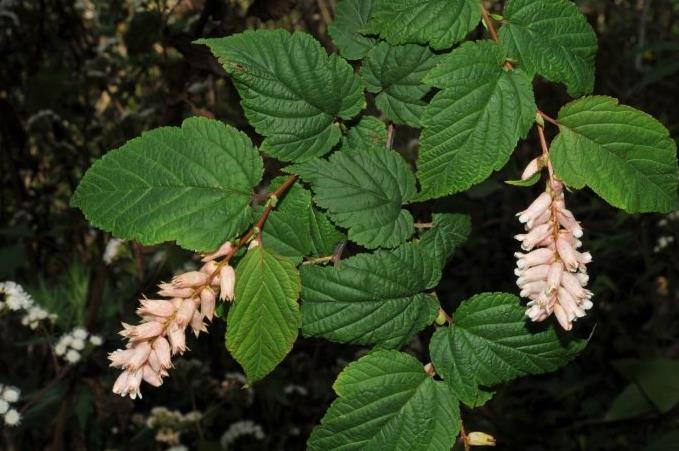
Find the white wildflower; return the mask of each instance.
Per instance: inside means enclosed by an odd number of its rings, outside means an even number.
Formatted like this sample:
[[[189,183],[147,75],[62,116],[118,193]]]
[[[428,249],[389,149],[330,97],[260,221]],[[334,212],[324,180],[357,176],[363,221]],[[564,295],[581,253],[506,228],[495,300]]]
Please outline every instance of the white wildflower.
[[[101,346],[103,343],[103,339],[98,335],[91,335],[89,339],[90,344],[91,344],[94,346]]]
[[[6,401],[10,403],[13,403],[18,401],[21,393],[19,389],[17,387],[7,386],[6,386],[2,394],[2,398]]]
[[[84,328],[80,327],[77,327],[72,330],[71,335],[76,339],[84,340],[88,337],[88,333]]]
[[[10,409],[4,416],[4,420],[6,425],[11,426],[18,426],[21,421],[21,416],[17,410],[15,409]]]
[[[73,349],[72,349],[67,352],[65,356],[65,360],[70,363],[73,364],[77,363],[81,358],[81,354],[77,351]]]
[[[2,399],[0,399],[0,415],[3,415],[8,412],[10,405],[6,400]]]
[[[124,242],[121,240],[114,238],[112,238],[107,244],[102,258],[105,264],[110,265],[119,255],[122,246]]]

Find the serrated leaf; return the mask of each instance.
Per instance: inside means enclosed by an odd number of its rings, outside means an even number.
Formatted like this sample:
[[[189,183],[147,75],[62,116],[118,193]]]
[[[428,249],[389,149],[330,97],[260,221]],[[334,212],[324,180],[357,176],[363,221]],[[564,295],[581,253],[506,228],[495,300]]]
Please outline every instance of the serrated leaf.
[[[410,43],[427,44],[437,50],[447,49],[457,42],[462,40],[472,30],[477,26],[480,20],[480,6],[477,0],[376,0],[373,6],[372,18],[363,31],[378,34],[390,43],[395,45]]]
[[[513,186],[524,187],[529,187],[534,185],[541,180],[542,172],[537,172],[527,179],[509,180],[505,181],[505,183]]]
[[[118,238],[137,241],[149,245],[174,240],[181,246],[194,251],[212,251],[226,240],[240,235],[250,223],[252,211],[249,205],[253,187],[259,183],[263,170],[262,160],[246,135],[218,121],[195,117],[186,119],[180,127],[165,127],[146,132],[107,154],[92,165],[83,178],[71,201],[71,205],[81,209],[91,224],[110,232]]]
[[[440,61],[440,56],[433,53],[428,47],[413,44],[393,46],[385,42],[381,42],[367,54],[361,67],[360,73],[368,91],[377,94],[375,101],[378,108],[392,121],[399,124],[405,124],[415,127],[421,127],[420,119],[426,103],[422,98],[430,91],[431,87],[422,83],[422,78]]]
[[[270,214],[262,231],[262,240],[265,246],[280,256],[291,258],[296,263],[301,263],[303,257],[308,256],[322,257],[331,255],[337,243],[346,238],[329,220],[325,214],[313,207],[311,192],[301,186],[301,183],[294,183],[278,202],[275,208]],[[286,177],[278,177],[272,181],[268,191],[273,191],[285,181]]]
[[[505,23],[500,29],[499,38],[509,57],[519,62],[519,66],[531,74],[538,73],[551,81],[565,83],[570,95],[577,96],[589,93],[593,90],[597,41],[595,33],[575,4],[569,0],[509,0],[503,12]]]
[[[341,134],[335,122],[336,118],[349,119],[356,115],[364,106],[363,88],[360,80],[346,61],[336,55],[328,55],[316,40],[308,34],[300,32],[292,33],[279,29],[275,30],[252,30],[223,38],[198,40],[197,44],[207,44],[232,77],[241,96],[241,102],[246,116],[257,132],[266,137],[261,146],[262,151],[276,158],[286,161],[303,161],[325,154],[339,141]]]
[[[374,0],[342,0],[337,3],[335,10],[335,19],[328,27],[328,32],[338,50],[343,57],[349,60],[356,60],[361,59],[374,45],[377,39],[361,35],[360,32],[367,23],[370,17]]]
[[[311,241],[311,256],[324,257],[332,255],[339,242],[346,240],[346,235],[339,231],[331,222],[325,213],[320,211],[315,208],[308,209],[309,221],[309,234]]]
[[[423,293],[440,279],[441,271],[436,262],[419,246],[409,243],[391,251],[379,251],[373,254],[360,254],[344,260],[336,267],[304,266],[301,271],[302,281],[302,331],[305,336],[322,336],[330,340],[344,343],[373,344],[387,348],[399,347],[409,341],[417,332],[433,322],[440,306],[436,299]],[[403,275],[407,268],[407,276]]]
[[[349,229],[349,239],[367,248],[388,247],[395,247],[407,240],[414,231],[413,219],[409,212],[400,207],[415,195],[415,178],[407,164],[399,154],[389,149],[374,146],[361,152],[357,151],[335,152],[328,160],[318,159],[286,168],[289,172],[297,174],[306,182],[310,183],[314,194],[314,201],[321,207],[327,209],[329,217],[338,225]]]
[[[563,345],[552,324],[538,331],[529,329],[524,309],[516,296],[505,293],[482,293],[462,302],[454,314],[451,326],[439,329],[434,335],[430,343],[431,359],[438,374],[450,385],[456,396],[466,404],[472,407],[484,402],[488,395],[480,390],[478,386],[493,386],[527,374],[539,374],[555,370],[570,361],[585,345],[584,340],[573,340]]]
[[[376,146],[385,147],[388,135],[386,125],[380,120],[373,116],[365,116],[354,126],[349,129],[343,139],[343,148],[354,149],[359,150],[368,147]]]
[[[560,133],[552,142],[550,155],[556,174],[569,185],[575,188],[582,188],[586,185],[610,204],[631,213],[648,212],[668,212],[677,208],[677,189],[678,177],[676,144],[665,127],[650,115],[624,105],[619,105],[617,99],[604,96],[593,96],[579,99],[568,104],[561,109],[558,118]]]
[[[432,379],[424,370],[422,364],[413,357],[396,351],[375,351],[348,365],[339,376],[333,387],[338,396],[310,437],[307,446],[310,451],[354,450],[435,451],[447,451],[454,445],[460,422],[459,407],[446,384]]]
[[[299,273],[290,260],[276,256],[261,246],[248,251],[236,268],[235,301],[228,311],[226,341],[227,348],[243,368],[249,381],[254,382],[264,377],[276,367],[290,351],[297,337],[301,317],[297,300],[301,286]]]
[[[440,268],[443,268],[454,252],[456,248],[466,241],[471,231],[471,218],[467,215],[459,214],[437,213],[432,215],[432,228],[425,232],[418,243],[424,249],[437,261]]]
[[[417,165],[419,179],[422,187],[421,200],[438,197],[465,190],[487,178],[494,170],[498,170],[505,165],[519,138],[525,137],[534,121],[536,110],[530,78],[520,70],[507,70],[504,66],[505,56],[498,44],[488,41],[466,43],[448,55],[425,77],[425,82],[444,89],[436,94],[425,110],[422,120],[424,127]]]

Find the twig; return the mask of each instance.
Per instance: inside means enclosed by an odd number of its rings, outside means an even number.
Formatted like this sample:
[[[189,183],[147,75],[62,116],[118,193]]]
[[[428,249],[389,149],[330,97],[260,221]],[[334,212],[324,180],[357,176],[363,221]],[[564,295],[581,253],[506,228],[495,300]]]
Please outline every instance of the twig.
[[[346,240],[339,242],[336,247],[332,257],[333,258],[334,266],[338,266],[339,263],[343,252],[346,246],[347,242]]]
[[[391,122],[388,126],[386,145],[387,148],[392,148],[395,134],[395,126]]]

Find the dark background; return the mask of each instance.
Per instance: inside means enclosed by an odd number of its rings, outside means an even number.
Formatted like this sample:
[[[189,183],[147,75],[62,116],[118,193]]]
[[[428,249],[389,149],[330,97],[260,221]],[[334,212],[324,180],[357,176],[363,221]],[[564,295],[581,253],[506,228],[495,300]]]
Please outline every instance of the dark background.
[[[217,118],[244,129],[258,142],[243,116],[235,89],[206,48],[190,45],[198,37],[228,35],[254,26],[309,31],[332,50],[326,31],[335,0],[267,1],[237,0],[132,1],[0,0],[0,281],[13,280],[24,285],[39,303],[60,316],[58,321],[42,333],[23,327],[15,315],[0,312],[0,383],[18,385],[23,391],[19,406],[32,402],[19,428],[0,428],[0,449],[167,449],[170,445],[157,441],[158,425],[146,427],[151,408],[162,406],[183,412],[201,411],[202,420],[165,423],[188,449],[219,449],[220,436],[236,421],[251,420],[262,427],[264,437],[246,435],[232,442],[230,450],[302,450],[307,436],[334,397],[330,385],[342,367],[366,349],[301,338],[279,369],[251,389],[243,389],[229,372],[241,371],[223,348],[223,323],[211,325],[210,334],[189,342],[190,349],[161,389],[143,388],[144,398],[135,402],[112,395],[109,390],[117,371],[107,368],[106,352],[121,346],[118,321],[132,319],[139,294],[151,294],[155,283],[183,267],[192,256],[170,245],[150,248],[127,242],[113,265],[101,261],[109,236],[92,228],[67,204],[82,174],[97,157],[153,127],[179,124],[185,116],[202,115]],[[679,448],[679,376],[676,362],[657,359],[679,359],[679,255],[676,241],[658,250],[658,241],[679,233],[679,217],[622,214],[586,190],[568,195],[568,202],[585,228],[584,244],[594,257],[590,270],[596,306],[588,318],[578,323],[573,333],[591,339],[588,347],[572,364],[554,373],[521,379],[499,388],[493,400],[473,411],[462,411],[466,429],[486,431],[496,436],[499,450],[674,450]],[[679,135],[679,0],[590,0],[578,2],[599,37],[596,92],[617,97],[624,103],[653,114],[668,127],[675,138]],[[414,213],[426,221],[431,210],[464,212],[472,215],[473,235],[448,266],[438,294],[449,313],[462,300],[481,291],[515,291],[513,269],[514,235],[520,228],[513,214],[525,207],[540,189],[505,186],[504,180],[516,178],[525,163],[540,152],[533,133],[520,146],[506,168],[469,192],[436,202]],[[47,343],[79,325],[106,338],[103,346],[87,355],[63,377],[56,377]],[[536,80],[536,98],[540,109],[553,116],[568,99],[562,87]],[[413,161],[416,131],[399,126],[395,146]],[[428,331],[406,349],[426,361]],[[662,407],[654,402],[658,394],[667,401]]]

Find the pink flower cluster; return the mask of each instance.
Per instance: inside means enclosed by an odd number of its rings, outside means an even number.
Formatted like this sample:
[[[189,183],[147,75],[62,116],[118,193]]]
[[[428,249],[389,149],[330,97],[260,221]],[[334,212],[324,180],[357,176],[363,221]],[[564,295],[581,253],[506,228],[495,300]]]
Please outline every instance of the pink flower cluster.
[[[517,215],[521,223],[525,224],[526,233],[514,236],[520,241],[523,252],[514,253],[517,259],[517,268],[514,273],[518,276],[517,284],[521,290],[520,295],[529,299],[526,315],[534,321],[542,321],[553,313],[562,327],[566,330],[572,329],[572,322],[585,315],[587,310],[592,307],[592,292],[584,288],[589,280],[586,270],[586,265],[593,260],[589,252],[578,252],[583,243],[578,239],[584,234],[580,224],[566,207],[562,184],[552,178],[546,189],[528,208]]]
[[[214,259],[232,254],[232,245],[227,241],[215,252],[204,257],[201,270],[188,272],[177,276],[169,283],[160,283],[158,294],[168,299],[141,299],[137,313],[142,319],[138,325],[123,324],[121,335],[128,339],[126,349],[119,349],[109,354],[111,366],[124,370],[114,383],[113,392],[122,396],[128,395],[132,398],[141,397],[140,388],[142,380],[156,387],[163,383],[162,378],[168,375],[169,369],[173,367],[172,356],[183,353],[186,349],[186,330],[189,326],[196,336],[207,330],[204,320],[211,321],[214,315],[217,294],[219,290],[220,299],[234,300],[235,271],[228,263],[220,264]]]

